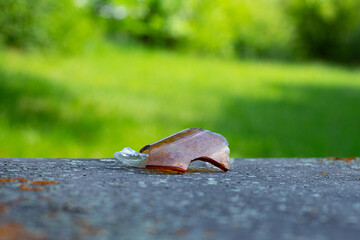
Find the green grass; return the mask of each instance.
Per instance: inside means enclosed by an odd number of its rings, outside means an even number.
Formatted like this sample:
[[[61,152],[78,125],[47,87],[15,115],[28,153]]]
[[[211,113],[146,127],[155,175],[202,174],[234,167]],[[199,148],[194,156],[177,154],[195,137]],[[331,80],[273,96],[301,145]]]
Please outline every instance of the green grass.
[[[147,144],[187,127],[200,127],[221,133],[230,141],[231,157],[307,157],[360,155],[360,70],[343,68],[318,64],[287,64],[263,62],[251,62],[189,56],[163,51],[107,46],[90,53],[77,56],[65,57],[35,53],[23,53],[10,50],[0,53],[0,157],[111,157],[114,152],[128,146],[137,150]]]

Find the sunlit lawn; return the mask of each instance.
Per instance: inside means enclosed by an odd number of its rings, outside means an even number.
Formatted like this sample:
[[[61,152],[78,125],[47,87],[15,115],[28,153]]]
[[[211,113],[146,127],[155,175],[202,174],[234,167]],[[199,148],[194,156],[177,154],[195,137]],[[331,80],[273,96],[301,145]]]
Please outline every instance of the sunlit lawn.
[[[317,64],[288,64],[226,60],[183,55],[164,51],[106,46],[86,54],[69,57],[62,57],[49,54],[25,53],[10,51],[0,53],[0,157],[111,157],[114,152],[128,146],[137,150],[147,144],[187,127],[200,127],[222,133],[229,141],[232,157],[290,157],[347,156],[360,155],[360,70],[342,68]]]

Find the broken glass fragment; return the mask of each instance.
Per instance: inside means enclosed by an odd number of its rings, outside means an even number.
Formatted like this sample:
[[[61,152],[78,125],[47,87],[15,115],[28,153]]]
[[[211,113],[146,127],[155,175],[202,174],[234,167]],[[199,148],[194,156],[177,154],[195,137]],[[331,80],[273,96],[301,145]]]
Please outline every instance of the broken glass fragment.
[[[114,155],[115,159],[119,160],[123,165],[135,167],[145,167],[146,161],[148,157],[148,154],[145,154],[137,152],[129,147],[125,147],[125,148],[118,152],[115,152]]]
[[[207,162],[219,168],[224,171],[228,171],[230,167],[230,151],[227,140],[222,135],[198,128],[189,128],[176,133],[153,143],[145,146],[140,151],[140,153],[149,154],[146,164],[147,169],[175,171],[181,173],[185,172],[191,162],[199,160],[202,161]]]

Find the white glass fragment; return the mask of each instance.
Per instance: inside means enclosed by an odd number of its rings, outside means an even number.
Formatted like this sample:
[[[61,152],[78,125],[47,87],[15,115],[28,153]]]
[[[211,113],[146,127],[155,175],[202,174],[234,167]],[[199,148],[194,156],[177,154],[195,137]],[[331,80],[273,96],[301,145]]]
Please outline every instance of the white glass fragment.
[[[146,154],[140,153],[134,150],[129,147],[126,147],[121,150],[122,151],[116,152],[114,153],[114,157],[124,165],[129,166],[136,167],[140,167],[144,168],[146,164],[146,161],[148,157],[148,154]]]

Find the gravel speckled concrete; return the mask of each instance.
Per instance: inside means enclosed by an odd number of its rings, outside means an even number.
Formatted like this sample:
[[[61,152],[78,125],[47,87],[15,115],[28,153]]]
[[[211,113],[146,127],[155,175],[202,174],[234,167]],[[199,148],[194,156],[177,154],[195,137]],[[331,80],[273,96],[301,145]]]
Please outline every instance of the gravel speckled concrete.
[[[0,239],[18,232],[14,239],[21,239],[27,235],[35,239],[237,239],[360,239],[360,160],[346,161],[339,160],[331,161],[324,159],[235,159],[230,172],[223,172],[195,168],[184,174],[162,174],[149,170],[122,166],[113,159],[13,159],[1,158],[0,163],[0,179],[11,178],[24,178],[30,180],[58,181],[56,185],[39,186],[29,182],[10,181],[0,183]],[[19,188],[22,183],[33,190],[29,191]]]

